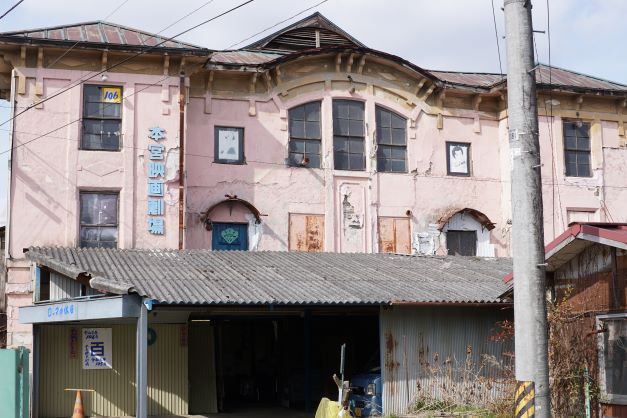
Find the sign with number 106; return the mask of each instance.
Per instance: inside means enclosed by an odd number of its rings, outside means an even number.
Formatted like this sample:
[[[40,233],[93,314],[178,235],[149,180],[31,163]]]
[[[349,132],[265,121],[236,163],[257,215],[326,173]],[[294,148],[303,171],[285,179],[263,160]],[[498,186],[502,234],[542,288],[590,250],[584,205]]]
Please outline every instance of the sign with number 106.
[[[118,87],[102,87],[102,96],[101,101],[104,103],[121,103],[121,89]]]

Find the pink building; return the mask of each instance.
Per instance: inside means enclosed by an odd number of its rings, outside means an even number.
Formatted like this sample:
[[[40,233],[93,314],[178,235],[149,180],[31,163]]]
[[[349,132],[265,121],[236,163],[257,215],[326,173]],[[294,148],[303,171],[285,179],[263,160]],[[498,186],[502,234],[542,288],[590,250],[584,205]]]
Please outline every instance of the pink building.
[[[9,346],[31,345],[31,327],[18,323],[16,307],[32,304],[36,282],[22,250],[32,246],[217,249],[471,255],[485,257],[511,256],[510,153],[507,134],[506,79],[498,74],[429,71],[393,55],[368,48],[317,13],[238,51],[214,51],[104,22],[97,22],[0,34],[0,90],[12,103],[9,209],[6,242]],[[625,134],[627,86],[561,69],[539,65],[537,71],[544,194],[545,242],[549,242],[572,221],[626,222],[627,188],[622,171],[627,161]]]

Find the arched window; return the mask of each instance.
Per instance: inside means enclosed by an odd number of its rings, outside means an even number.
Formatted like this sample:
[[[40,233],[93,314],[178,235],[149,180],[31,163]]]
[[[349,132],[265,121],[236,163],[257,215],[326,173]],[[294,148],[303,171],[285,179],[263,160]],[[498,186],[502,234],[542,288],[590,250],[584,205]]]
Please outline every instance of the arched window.
[[[365,170],[365,134],[364,119],[364,102],[349,100],[333,100],[333,107],[334,162],[335,169],[342,170]]]
[[[377,169],[381,172],[407,172],[407,162],[406,119],[382,107],[376,106],[376,122],[377,144]]]
[[[321,127],[320,116],[321,102],[311,102],[293,108],[289,110],[289,164],[293,166],[301,166],[313,168],[320,168],[321,156]]]

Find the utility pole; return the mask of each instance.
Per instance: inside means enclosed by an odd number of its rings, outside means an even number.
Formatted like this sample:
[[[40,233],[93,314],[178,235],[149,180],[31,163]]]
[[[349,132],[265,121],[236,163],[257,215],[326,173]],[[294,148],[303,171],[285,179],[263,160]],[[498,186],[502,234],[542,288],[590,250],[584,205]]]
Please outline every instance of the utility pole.
[[[551,417],[548,360],[548,336],[545,291],[545,265],[540,153],[536,89],[534,69],[533,38],[531,0],[504,0],[504,7],[507,51],[507,85],[509,142],[512,165],[511,179],[512,235],[514,285],[515,363],[516,380],[534,383],[529,386],[535,393],[535,398],[528,407],[535,407],[535,418]]]

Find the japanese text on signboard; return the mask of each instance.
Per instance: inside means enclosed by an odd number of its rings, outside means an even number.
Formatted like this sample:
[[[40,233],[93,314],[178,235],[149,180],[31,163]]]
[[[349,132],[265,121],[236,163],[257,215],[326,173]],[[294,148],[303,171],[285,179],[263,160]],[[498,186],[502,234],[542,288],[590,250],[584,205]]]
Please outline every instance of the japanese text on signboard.
[[[149,137],[152,141],[148,147],[148,155],[149,159],[148,166],[147,212],[148,216],[148,232],[154,235],[164,235],[165,231],[165,206],[164,202],[165,186],[164,182],[165,176],[165,146],[159,142],[165,139],[165,129],[157,127],[149,128]]]
[[[112,369],[112,328],[82,328],[82,335],[83,369]]]

